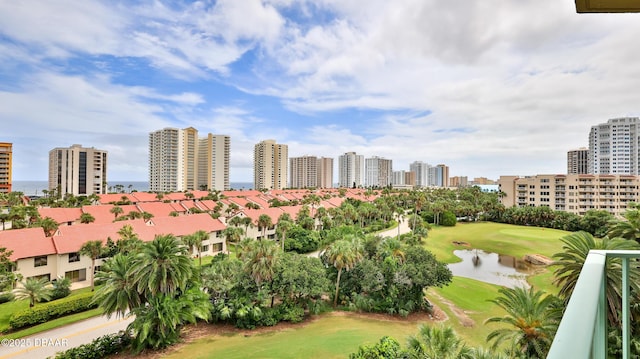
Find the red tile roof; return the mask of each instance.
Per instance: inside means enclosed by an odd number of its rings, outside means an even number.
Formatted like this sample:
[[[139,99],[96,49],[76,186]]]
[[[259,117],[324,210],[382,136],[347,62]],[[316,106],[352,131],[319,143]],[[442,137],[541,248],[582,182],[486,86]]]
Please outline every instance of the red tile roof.
[[[44,255],[54,254],[56,253],[56,249],[51,238],[46,237],[42,228],[38,227],[39,228],[30,228],[10,230],[0,231],[0,247],[3,247],[14,252],[9,256],[10,260],[15,261],[19,259],[27,258]],[[70,228],[76,226],[65,226],[65,228]]]
[[[135,202],[153,202],[158,201],[157,195],[156,193],[144,192],[134,192],[130,195],[135,198]]]
[[[236,190],[232,191],[223,191],[222,194],[227,197],[234,197],[243,196],[241,197],[255,196],[259,195],[263,192],[261,192],[257,190],[251,190],[241,191]]]
[[[107,238],[111,238],[114,242],[120,239],[118,232],[124,225],[128,224],[132,226],[135,232],[141,240],[146,241],[153,240],[155,233],[152,229],[149,230],[142,219],[136,220],[118,221],[113,223],[93,224],[80,225],[76,226],[61,227],[53,238],[58,254],[71,253],[79,251],[83,244],[89,241],[96,240],[101,240],[103,245],[107,243]]]
[[[132,196],[132,194],[124,193],[111,193],[107,194],[104,194],[98,195],[100,204],[114,204],[121,201],[124,196],[127,200],[131,202],[135,202],[135,197]]]
[[[41,218],[49,217],[56,221],[56,223],[61,224],[69,222],[74,222],[80,219],[82,212],[81,208],[54,208],[42,207],[38,208],[38,212]]]
[[[113,213],[110,213],[110,211],[115,205],[110,205],[106,205],[84,206],[82,208],[82,212],[86,213],[90,213],[95,219],[94,224],[99,224],[110,223],[114,221],[115,217]]]
[[[203,230],[209,233],[217,231],[223,231],[227,226],[218,219],[213,219],[210,215],[206,213],[175,217],[164,217],[152,218],[150,221],[154,228],[156,234],[172,234],[176,236],[182,236],[193,233],[199,230]]]
[[[280,215],[284,212],[280,207],[273,207],[275,208],[253,209],[245,209],[241,210],[246,216],[251,218],[254,224],[257,225],[258,219],[260,215],[264,214],[268,215],[271,219],[273,224],[277,224],[278,219]]]
[[[186,209],[177,203],[151,202],[145,203],[139,203],[138,206],[140,210],[153,214],[154,217],[169,217],[171,212],[185,213]]]

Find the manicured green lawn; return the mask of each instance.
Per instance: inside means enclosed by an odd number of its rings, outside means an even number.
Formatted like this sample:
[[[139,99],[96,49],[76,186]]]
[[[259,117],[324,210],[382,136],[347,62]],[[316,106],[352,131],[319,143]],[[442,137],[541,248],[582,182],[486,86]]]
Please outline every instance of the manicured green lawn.
[[[459,223],[454,227],[436,227],[430,231],[425,245],[441,262],[454,263],[461,260],[453,254],[453,250],[469,248],[452,243],[456,241],[469,243],[472,248],[476,248],[491,252],[514,256],[520,258],[527,254],[539,254],[549,257],[561,250],[562,244],[559,239],[571,233],[565,231],[543,228],[511,225],[486,222],[479,223]]]
[[[308,323],[302,323],[291,328],[247,335],[229,332],[201,339],[163,357],[166,358],[182,358],[186,357],[190,359],[207,358],[224,358],[228,359],[239,358],[346,358],[349,353],[357,351],[358,347],[363,344],[377,342],[383,335],[391,335],[404,345],[407,336],[415,334],[420,323],[415,321],[403,320],[378,320],[359,317],[350,314],[344,315],[340,313],[327,313]]]
[[[45,323],[9,334],[5,336],[0,336],[0,338],[19,338],[47,330],[67,324],[79,321],[94,316],[100,315],[102,313],[97,309],[68,316]],[[30,301],[26,300],[17,300],[1,304],[0,305],[0,333],[6,332],[9,328],[9,321],[12,315],[19,310],[28,309]],[[91,287],[88,287],[72,291],[71,296],[73,296],[91,291]],[[40,304],[36,304],[37,308]]]

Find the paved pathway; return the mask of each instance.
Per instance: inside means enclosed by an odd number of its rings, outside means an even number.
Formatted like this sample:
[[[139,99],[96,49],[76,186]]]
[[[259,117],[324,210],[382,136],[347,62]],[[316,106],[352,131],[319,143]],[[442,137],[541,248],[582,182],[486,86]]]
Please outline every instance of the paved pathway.
[[[56,352],[63,351],[84,344],[89,343],[96,338],[108,334],[115,333],[126,328],[129,323],[133,320],[133,317],[123,318],[116,318],[114,314],[110,320],[103,316],[91,318],[80,322],[75,323],[23,338],[12,340],[3,340],[0,346],[0,359],[36,359],[54,357]]]

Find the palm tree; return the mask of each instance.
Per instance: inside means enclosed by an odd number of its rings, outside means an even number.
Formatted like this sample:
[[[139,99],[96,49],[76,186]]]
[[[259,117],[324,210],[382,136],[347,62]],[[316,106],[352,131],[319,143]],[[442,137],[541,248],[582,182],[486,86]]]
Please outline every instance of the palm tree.
[[[281,236],[281,248],[284,253],[285,247],[286,233],[292,228],[293,228],[294,224],[293,222],[285,219],[279,219],[277,225],[277,231]]]
[[[114,219],[118,217],[118,215],[122,214],[123,213],[123,209],[119,206],[115,205],[117,206],[112,207],[109,212],[113,214],[114,214]]]
[[[640,242],[640,205],[634,203],[630,203],[628,208],[623,215],[626,220],[619,220],[615,219],[610,221],[607,227],[607,236],[613,238],[617,237]]]
[[[140,252],[135,256],[133,265],[131,269],[131,274],[137,286],[137,290],[146,297],[150,297],[160,294],[170,294],[185,288],[192,276],[194,269],[193,265],[187,253],[187,247],[180,242],[174,235],[159,235],[151,242],[145,243],[142,247]]]
[[[95,217],[89,213],[87,212],[83,213],[82,213],[80,217],[80,222],[84,224],[86,224],[91,223],[95,221]]]
[[[488,318],[484,323],[500,323],[508,326],[492,331],[487,338],[488,342],[495,341],[492,347],[493,351],[504,342],[510,342],[514,350],[528,357],[534,357],[545,358],[548,351],[561,317],[561,312],[556,310],[557,298],[542,291],[537,291],[533,288],[527,289],[517,287],[515,288],[502,288],[498,290],[501,296],[491,301],[507,312],[505,316]]]
[[[175,343],[179,340],[181,327],[187,323],[194,323],[199,319],[210,320],[212,306],[208,295],[197,288],[192,288],[178,297],[163,294],[151,297],[146,305],[137,307],[132,311],[135,316],[134,322],[130,323],[127,329],[132,331],[135,335],[132,344],[134,352],[138,353],[145,348],[160,349]]]
[[[230,254],[229,247],[229,242],[236,243],[236,257],[237,255],[237,243],[241,240],[242,236],[244,233],[243,229],[238,227],[227,227],[222,232],[226,241],[227,241],[226,245],[227,249],[227,254]]]
[[[154,217],[154,215],[150,213],[145,211],[146,212],[142,212],[142,218],[143,218],[145,222],[149,221],[150,219]]]
[[[252,241],[245,249],[242,257],[246,271],[252,278],[259,289],[265,283],[269,283],[271,287],[276,271],[276,267],[280,257],[280,252],[275,242],[271,241]],[[274,296],[272,296],[271,305],[272,307],[274,303]]]
[[[381,241],[378,245],[377,252],[382,258],[391,257],[393,258],[401,264],[404,263],[405,257],[405,249],[402,243],[399,239],[389,237]]]
[[[575,287],[578,278],[590,250],[635,250],[640,249],[640,245],[635,241],[605,238],[597,240],[589,233],[581,231],[561,238],[563,244],[563,252],[554,254],[556,270],[554,283],[560,287],[559,295],[567,304]],[[619,258],[608,258],[605,265],[606,281],[606,295],[608,306],[608,316],[610,324],[618,323],[618,312],[620,308],[622,288],[621,287],[622,275],[621,262]],[[637,271],[630,271],[630,283],[634,290],[638,290],[639,276]]]
[[[336,288],[333,306],[337,306],[337,301],[338,299],[341,274],[343,270],[350,271],[362,258],[361,252],[357,250],[353,241],[342,239],[334,242],[326,249],[322,256],[325,262],[326,263],[331,265],[338,270],[336,282]]]
[[[199,266],[202,267],[202,261],[200,248],[201,248],[203,241],[209,239],[209,235],[205,230],[200,230],[193,233],[194,234],[187,235],[183,237],[183,242],[189,247],[191,254],[194,249],[197,253],[199,260]]]
[[[99,305],[105,315],[109,318],[114,312],[118,316],[124,316],[129,310],[141,306],[145,301],[144,297],[137,291],[137,286],[133,279],[132,273],[133,255],[119,253],[106,261],[101,267],[101,270],[96,273],[96,278],[105,284],[95,292],[93,301]]]
[[[47,217],[39,221],[40,228],[41,227],[42,227],[46,237],[51,237],[54,235],[58,228],[58,223],[53,219],[49,217]]]
[[[92,261],[91,269],[90,274],[91,272],[91,284],[92,286],[91,291],[94,291],[95,287],[94,279],[95,275],[95,260],[102,254],[104,249],[101,240],[91,240],[93,241],[88,241],[83,244],[79,251],[80,254],[90,257]]]
[[[469,359],[473,358],[471,349],[465,345],[463,341],[458,337],[451,327],[440,328],[432,327],[425,325],[421,325],[419,332],[417,336],[410,336],[407,342],[409,357],[414,358],[439,359]]]
[[[27,278],[27,280],[19,283],[22,285],[18,287],[14,292],[16,299],[29,299],[29,307],[33,308],[36,302],[39,302],[43,300],[49,300],[51,297],[51,288],[47,287],[49,281],[45,278]]]
[[[266,231],[269,227],[273,225],[270,215],[263,214],[261,215],[260,215],[257,221],[258,226],[262,231],[262,235],[261,239],[265,239],[266,237]]]

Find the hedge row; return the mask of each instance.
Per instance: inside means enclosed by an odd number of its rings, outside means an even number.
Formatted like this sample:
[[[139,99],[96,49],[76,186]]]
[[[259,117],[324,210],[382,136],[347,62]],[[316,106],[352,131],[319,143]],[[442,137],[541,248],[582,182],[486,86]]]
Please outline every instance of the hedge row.
[[[110,334],[99,337],[95,339],[90,343],[81,345],[56,354],[55,359],[100,359],[124,351],[129,345],[131,341],[131,337],[127,332],[121,331],[118,333]]]
[[[9,322],[10,326],[13,330],[43,323],[67,315],[85,311],[97,307],[97,304],[92,303],[93,296],[93,292],[89,292],[46,303],[40,304],[32,308],[19,311],[13,314]]]

